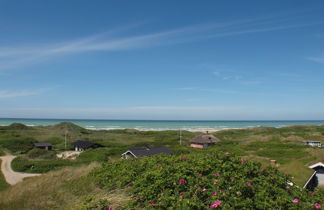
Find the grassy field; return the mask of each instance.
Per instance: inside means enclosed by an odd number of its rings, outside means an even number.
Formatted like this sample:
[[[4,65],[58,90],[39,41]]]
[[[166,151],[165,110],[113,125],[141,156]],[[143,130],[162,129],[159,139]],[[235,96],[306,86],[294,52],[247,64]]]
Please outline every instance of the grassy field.
[[[188,140],[202,133],[183,132],[183,145],[179,145],[179,133],[176,131],[139,131],[130,129],[101,131],[87,130],[71,123],[61,123],[53,126],[46,126],[28,127],[21,124],[15,124],[8,126],[0,126],[0,145],[15,154],[20,154],[18,158],[13,161],[13,168],[18,171],[41,173],[59,169],[66,166],[78,166],[82,164],[88,164],[93,161],[102,162],[110,160],[119,159],[121,154],[130,147],[137,146],[153,146],[164,145],[169,147],[176,153],[186,153],[197,152],[197,149],[188,147]],[[324,160],[324,149],[307,147],[303,145],[303,141],[308,139],[324,141],[324,136],[321,134],[324,130],[324,126],[290,126],[292,127],[274,128],[263,127],[247,129],[225,130],[213,134],[222,140],[215,146],[203,151],[208,153],[208,151],[231,152],[250,160],[258,161],[268,166],[271,160],[276,160],[278,164],[279,169],[286,173],[291,174],[297,184],[303,185],[313,171],[305,166],[308,162]],[[64,137],[66,130],[68,134],[67,137],[69,148],[73,141],[80,139],[87,139],[103,145],[103,148],[91,149],[84,152],[75,160],[61,160],[56,158],[56,154],[64,150]],[[48,151],[31,149],[31,142],[50,142],[54,144],[54,151]]]
[[[8,126],[0,126],[0,146],[4,150],[19,156],[12,162],[12,167],[17,171],[40,173],[49,172],[42,176],[30,178],[23,182],[9,188],[0,175],[0,206],[6,209],[88,209],[95,208],[100,209],[100,202],[103,206],[107,200],[114,206],[122,207],[130,199],[125,190],[118,189],[109,193],[97,187],[87,175],[89,171],[98,166],[96,162],[100,163],[119,159],[121,154],[130,147],[137,146],[153,146],[164,145],[169,147],[177,154],[201,153],[206,154],[213,152],[231,152],[245,159],[260,162],[265,166],[269,165],[271,160],[276,160],[279,170],[292,176],[295,183],[302,186],[313,171],[306,164],[316,161],[324,161],[324,148],[315,148],[304,146],[303,140],[315,140],[324,141],[324,136],[320,133],[324,132],[324,126],[296,126],[281,128],[268,128],[264,127],[247,129],[224,130],[213,134],[222,140],[213,147],[203,150],[192,148],[188,146],[190,139],[202,133],[183,132],[183,144],[179,146],[179,135],[177,131],[144,131],[130,130],[90,131],[69,123],[62,123],[54,126],[29,127],[19,124]],[[68,146],[74,141],[80,139],[87,139],[105,146],[101,148],[87,150],[81,153],[79,157],[74,160],[59,160],[56,155],[64,150],[64,132],[68,130]],[[54,144],[54,149],[50,151],[31,149],[31,142],[50,142]]]
[[[90,206],[92,202],[97,202],[96,198],[103,197],[108,197],[107,193],[95,186],[92,180],[86,175],[94,168],[99,165],[95,163],[85,166],[81,166],[77,168],[72,168],[68,167],[58,171],[48,173],[39,177],[34,177],[26,179],[23,183],[19,183],[1,192],[0,193],[0,205],[1,209],[13,210],[16,209],[85,209],[85,207]]]
[[[7,189],[9,186],[9,184],[7,184],[2,173],[1,172],[0,170],[0,191]],[[1,159],[0,161],[0,167],[1,165]]]

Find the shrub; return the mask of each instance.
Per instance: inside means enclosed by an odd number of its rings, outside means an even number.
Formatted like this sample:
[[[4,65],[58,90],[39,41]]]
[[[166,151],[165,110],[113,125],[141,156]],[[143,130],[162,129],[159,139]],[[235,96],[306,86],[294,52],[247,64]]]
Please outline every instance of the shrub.
[[[48,159],[55,159],[56,157],[56,152],[54,151],[49,151],[51,150],[47,151],[49,150],[34,148],[36,149],[33,149],[29,151],[28,150],[27,157],[31,158]]]
[[[5,154],[1,149],[0,147],[0,156],[6,155]]]
[[[178,155],[167,156],[161,155],[130,160],[122,160],[111,163],[106,163],[100,168],[95,169],[90,175],[94,178],[100,186],[108,190],[126,187],[133,198],[129,205],[130,208],[150,208],[154,207],[162,209],[200,209],[211,208],[234,209],[243,209],[247,208],[252,209],[304,209],[313,208],[313,204],[322,202],[324,197],[321,193],[317,193],[313,196],[309,196],[307,192],[296,186],[291,186],[287,184],[291,179],[288,175],[284,175],[275,168],[270,167],[262,168],[260,163],[246,161],[228,153],[224,154],[219,152],[212,152],[208,153],[195,153],[184,156]]]
[[[80,153],[79,158],[78,156],[77,160],[83,162],[102,161],[107,161],[109,154],[108,149],[106,148],[98,148],[94,149],[89,149]]]
[[[9,150],[12,152],[17,153],[24,153],[31,149],[32,149],[32,144],[37,141],[35,141],[33,138],[18,137],[14,137],[11,136],[7,137],[1,137],[0,140],[0,146]]]
[[[22,172],[33,173],[43,173],[47,172],[51,170],[56,170],[62,168],[62,167],[67,166],[75,165],[74,162],[67,160],[63,160],[59,159],[55,160],[27,160],[21,157],[16,157],[12,162],[12,166],[13,170]]]

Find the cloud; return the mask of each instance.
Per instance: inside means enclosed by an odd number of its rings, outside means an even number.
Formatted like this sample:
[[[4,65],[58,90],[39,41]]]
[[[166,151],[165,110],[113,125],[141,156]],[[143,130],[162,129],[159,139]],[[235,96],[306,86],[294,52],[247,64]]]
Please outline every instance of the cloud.
[[[0,99],[9,98],[24,97],[38,95],[53,89],[57,87],[52,87],[50,88],[44,88],[29,90],[0,90]]]
[[[63,41],[55,43],[39,44],[31,43],[20,46],[0,46],[0,69],[14,68],[41,62],[61,56],[72,54],[103,51],[107,52],[112,51],[119,51],[132,50],[184,43],[189,42],[208,39],[252,33],[257,33],[281,30],[286,30],[292,28],[304,27],[324,23],[322,22],[314,22],[310,24],[293,24],[292,21],[297,21],[276,16],[271,17],[266,17],[251,19],[245,19],[215,23],[202,24],[194,25],[156,32],[138,35],[129,35],[129,33],[124,33],[132,30],[140,25],[136,24],[120,28],[103,33],[67,41]]]
[[[314,57],[309,57],[308,59],[312,61],[314,61],[320,63],[324,63],[324,55],[320,55],[322,56]]]
[[[185,91],[197,91],[210,92],[226,94],[236,94],[240,92],[237,91],[224,89],[208,88],[191,87],[183,87],[181,88],[175,88],[176,90]]]
[[[216,71],[215,71],[211,73],[215,76],[219,76],[220,74],[220,72]]]

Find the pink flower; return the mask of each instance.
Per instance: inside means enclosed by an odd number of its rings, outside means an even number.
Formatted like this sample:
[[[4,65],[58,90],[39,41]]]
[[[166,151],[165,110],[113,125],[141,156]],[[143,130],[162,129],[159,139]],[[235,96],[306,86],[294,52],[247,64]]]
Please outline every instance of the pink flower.
[[[113,208],[111,207],[107,207],[107,210],[113,210]]]
[[[236,194],[239,196],[243,194],[239,191],[236,192]]]
[[[155,203],[153,202],[149,202],[150,207],[151,206],[155,206]]]
[[[220,173],[218,173],[214,174],[215,177],[219,177],[220,175]]]
[[[310,192],[310,196],[314,196],[315,194],[315,192]]]
[[[202,192],[206,192],[207,190],[208,189],[204,188],[203,187]]]
[[[216,184],[220,181],[216,179],[212,182],[215,184]]]
[[[262,172],[266,170],[265,168],[260,168],[261,173]]]
[[[241,159],[241,163],[243,164],[247,162],[246,161],[245,159]]]
[[[222,205],[220,204],[223,202],[219,201],[214,201],[210,207],[211,208],[217,208]]]
[[[298,203],[299,201],[298,197],[297,199],[296,197],[295,200],[294,198],[292,202],[294,203]]]
[[[213,196],[218,196],[218,192],[213,192]]]
[[[186,182],[186,180],[184,179],[180,179],[179,182],[179,184],[185,184]]]
[[[317,203],[315,204],[314,205],[315,209],[321,209],[321,204]]]
[[[254,186],[253,185],[253,183],[251,182],[247,182],[247,186],[250,187]]]

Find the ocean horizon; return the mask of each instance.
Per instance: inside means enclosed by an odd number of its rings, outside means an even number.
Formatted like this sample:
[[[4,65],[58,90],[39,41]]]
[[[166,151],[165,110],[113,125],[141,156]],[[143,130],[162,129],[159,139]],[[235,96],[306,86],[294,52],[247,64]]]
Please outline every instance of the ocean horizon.
[[[20,123],[24,124],[28,126],[43,126],[54,125],[63,122],[70,122],[80,126],[87,129],[96,130],[103,130],[126,129],[135,129],[144,131],[155,130],[195,130],[199,131],[212,130],[237,129],[243,128],[266,127],[273,127],[278,128],[287,126],[298,125],[324,125],[324,120],[114,120],[92,119],[53,119],[9,118],[0,118],[0,125],[3,126],[9,125],[13,123]]]

